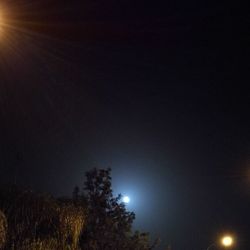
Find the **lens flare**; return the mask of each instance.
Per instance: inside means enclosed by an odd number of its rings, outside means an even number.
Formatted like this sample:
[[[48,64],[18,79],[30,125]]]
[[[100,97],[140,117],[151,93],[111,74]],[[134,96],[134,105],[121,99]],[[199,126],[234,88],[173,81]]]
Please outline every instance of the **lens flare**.
[[[0,11],[0,37],[2,35],[3,25],[3,15],[1,9]]]

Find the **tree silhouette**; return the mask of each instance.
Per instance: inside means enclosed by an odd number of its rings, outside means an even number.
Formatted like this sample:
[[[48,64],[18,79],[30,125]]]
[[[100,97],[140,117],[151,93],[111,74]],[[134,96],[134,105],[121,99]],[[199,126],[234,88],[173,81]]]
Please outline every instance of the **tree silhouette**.
[[[83,231],[81,244],[83,249],[90,250],[142,250],[153,249],[150,247],[148,234],[142,234],[137,231],[136,233],[132,233],[132,224],[135,218],[135,214],[126,210],[125,204],[121,200],[122,196],[120,194],[116,197],[113,196],[113,192],[111,186],[111,169],[94,169],[86,173],[86,181],[84,184],[84,191],[82,199],[86,201],[87,207],[87,223],[84,231]],[[76,188],[74,194],[77,197],[76,193],[78,193]]]

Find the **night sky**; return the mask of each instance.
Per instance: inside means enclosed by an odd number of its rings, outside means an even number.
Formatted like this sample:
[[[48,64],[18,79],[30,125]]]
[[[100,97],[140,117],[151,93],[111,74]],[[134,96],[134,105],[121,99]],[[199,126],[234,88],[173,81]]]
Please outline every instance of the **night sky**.
[[[69,195],[76,184],[82,186],[85,172],[94,167],[105,168],[111,166],[114,192],[128,194],[132,200],[127,208],[135,211],[137,219],[134,227],[151,232],[153,236],[160,236],[164,245],[171,244],[174,250],[204,249],[216,240],[218,234],[229,231],[237,235],[239,249],[249,250],[250,214],[250,108],[249,67],[250,45],[249,30],[250,20],[246,7],[226,2],[182,1],[92,0],[73,0],[69,1],[49,0],[12,0],[0,2],[0,153],[1,174],[1,183],[15,183],[58,195]]]

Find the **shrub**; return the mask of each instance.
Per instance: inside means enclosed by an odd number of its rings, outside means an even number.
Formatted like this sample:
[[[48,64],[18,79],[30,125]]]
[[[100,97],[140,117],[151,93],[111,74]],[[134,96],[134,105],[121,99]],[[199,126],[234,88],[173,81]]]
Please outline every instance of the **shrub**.
[[[30,250],[37,249],[41,246],[48,250],[66,249],[70,249],[74,250],[78,248],[78,241],[84,225],[84,208],[75,206],[71,201],[65,203],[57,200],[50,196],[44,195],[40,195],[28,190],[22,190],[14,188],[11,188],[0,192],[0,208],[5,211],[9,227],[8,227],[6,247],[8,249],[28,249]]]

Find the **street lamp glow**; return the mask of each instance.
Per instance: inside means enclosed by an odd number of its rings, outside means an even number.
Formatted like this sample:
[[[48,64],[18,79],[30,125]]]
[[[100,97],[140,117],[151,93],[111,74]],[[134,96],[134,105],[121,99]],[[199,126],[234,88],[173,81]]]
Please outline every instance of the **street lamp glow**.
[[[3,19],[1,11],[0,12],[0,28],[1,30],[2,26]]]
[[[224,236],[221,240],[221,244],[225,247],[231,247],[233,245],[234,241],[233,237],[229,235]]]
[[[1,9],[0,12],[0,28],[1,34],[0,35],[2,35],[2,34],[4,23],[3,11]]]
[[[128,196],[124,196],[122,200],[123,200],[124,203],[128,204],[130,202],[130,198]]]

